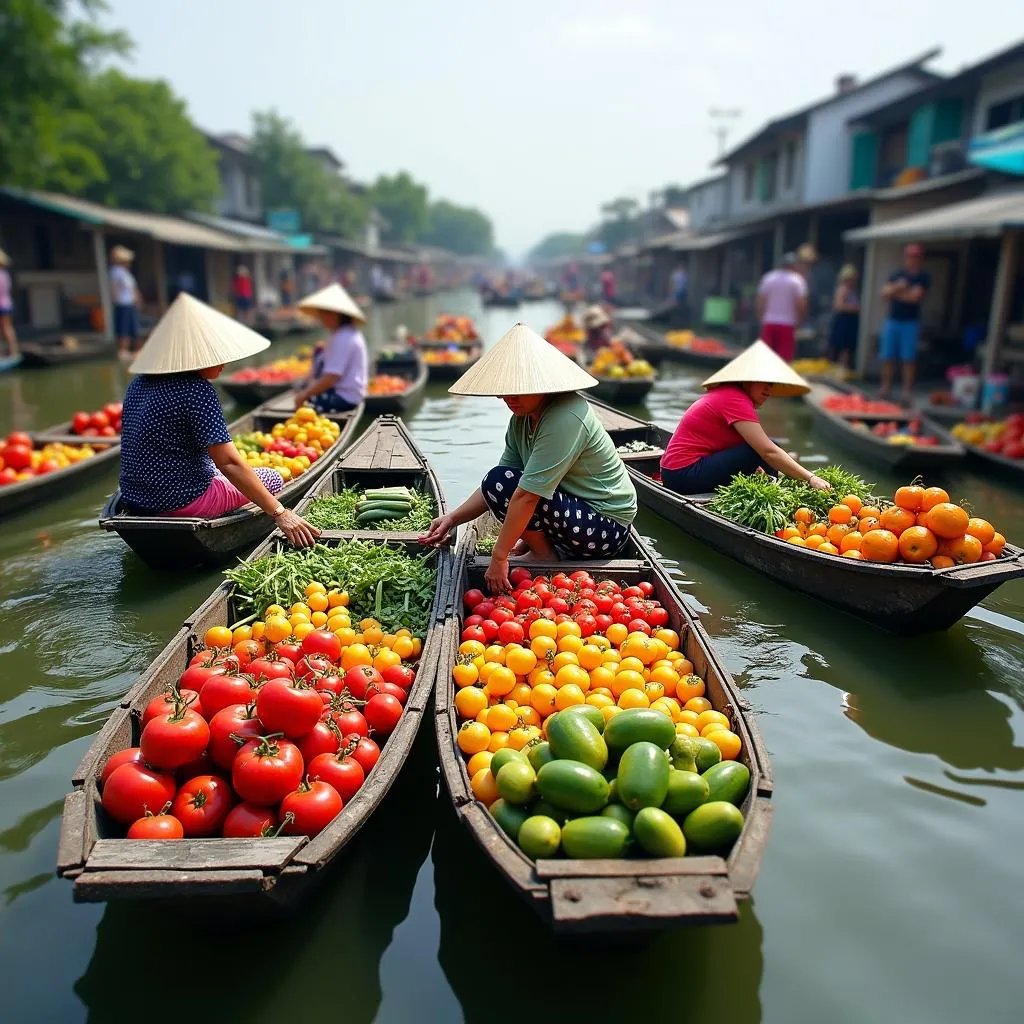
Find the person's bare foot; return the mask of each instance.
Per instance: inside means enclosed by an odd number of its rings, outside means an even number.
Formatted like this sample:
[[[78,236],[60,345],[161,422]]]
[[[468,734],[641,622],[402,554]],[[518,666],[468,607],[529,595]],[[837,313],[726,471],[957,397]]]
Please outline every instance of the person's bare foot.
[[[553,554],[550,558],[540,556],[528,549],[524,554],[509,556],[520,562],[551,562],[560,560],[557,554]]]

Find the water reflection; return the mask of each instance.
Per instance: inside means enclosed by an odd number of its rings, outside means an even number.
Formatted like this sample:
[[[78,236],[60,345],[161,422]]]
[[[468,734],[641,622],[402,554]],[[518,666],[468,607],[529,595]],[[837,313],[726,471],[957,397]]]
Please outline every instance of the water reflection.
[[[675,929],[651,938],[618,942],[572,943],[556,938],[542,919],[507,884],[448,806],[441,808],[432,852],[436,904],[440,925],[439,962],[460,1003],[467,1024],[482,1024],[529,1019],[574,1021],[615,1019],[632,1022],[641,1019],[671,1021],[723,1020],[733,1024],[752,1024],[761,1020],[760,989],[763,968],[762,930],[752,904],[745,904],[737,924]]]
[[[437,776],[430,725],[427,721],[396,784],[369,823],[343,853],[309,903],[283,921],[258,921],[232,914],[228,908],[205,907],[202,919],[189,919],[149,904],[110,904],[97,928],[95,949],[87,969],[74,990],[88,1009],[90,1021],[124,1021],[127,1013],[136,1011],[148,1018],[155,992],[176,1000],[174,985],[187,988],[187,1018],[195,1011],[196,1019],[278,1023],[284,1020],[310,1020],[317,1005],[329,1020],[342,1020],[347,1024],[368,1024],[376,1018],[381,999],[379,965],[397,926],[406,918],[416,877],[429,852],[436,806]]]

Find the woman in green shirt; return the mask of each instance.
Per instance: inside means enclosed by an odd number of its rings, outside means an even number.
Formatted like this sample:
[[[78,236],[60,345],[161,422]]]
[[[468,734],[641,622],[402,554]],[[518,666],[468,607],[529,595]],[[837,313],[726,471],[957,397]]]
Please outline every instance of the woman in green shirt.
[[[637,510],[636,492],[610,438],[586,400],[576,391],[596,385],[596,380],[525,325],[518,324],[449,389],[452,393],[501,397],[513,414],[506,433],[504,451],[498,465],[487,472],[479,489],[457,509],[434,520],[422,542],[440,544],[454,528],[490,511],[502,524],[485,578],[492,592],[510,592],[508,560],[513,555],[539,560],[613,558],[625,544]]]

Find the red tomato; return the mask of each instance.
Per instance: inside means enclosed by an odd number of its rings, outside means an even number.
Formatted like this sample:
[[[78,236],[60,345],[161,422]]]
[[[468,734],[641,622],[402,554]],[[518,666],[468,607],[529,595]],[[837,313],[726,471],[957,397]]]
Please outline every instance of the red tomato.
[[[595,618],[596,627],[595,631],[604,634],[608,628],[612,625],[614,621],[610,615],[606,614],[598,614]]]
[[[389,694],[393,696],[404,706],[408,696],[407,690],[399,685],[385,681],[382,683],[378,692]]]
[[[324,674],[312,677],[312,683],[318,693],[330,695],[335,694],[339,695],[345,690],[345,684],[344,677],[336,672],[329,672]]]
[[[365,706],[363,714],[371,729],[385,736],[391,735],[402,716],[402,704],[396,697],[388,693],[378,693],[371,697]]]
[[[101,789],[111,774],[120,766],[127,763],[144,764],[139,747],[130,747],[115,753],[107,760],[101,771],[99,780]]]
[[[325,654],[310,654],[304,656],[296,663],[295,674],[301,680],[315,682],[322,675],[328,674],[336,671],[336,665]]]
[[[209,745],[207,750],[197,758],[176,769],[175,774],[178,781],[183,782],[199,776],[217,774],[221,771],[209,756]]]
[[[646,620],[638,618],[630,621],[627,625],[628,632],[642,632],[649,636],[652,634],[652,629]]]
[[[144,760],[157,768],[174,769],[200,757],[205,750],[210,738],[210,728],[203,717],[179,702],[170,713],[159,714],[143,727],[139,744]]]
[[[342,737],[341,732],[330,718],[326,720],[321,720],[307,733],[296,741],[298,747],[305,765],[309,765],[319,754],[332,754],[338,751]]]
[[[31,437],[28,433],[21,431],[14,431],[8,434],[6,441],[7,445],[23,446],[31,448],[33,443]]]
[[[544,604],[541,598],[534,590],[527,590],[520,593],[516,601],[516,608],[520,611],[524,611],[529,608],[540,608]]]
[[[568,576],[562,572],[557,572],[551,578],[551,585],[557,589],[570,589],[572,585],[572,582]]]
[[[330,716],[344,736],[356,733],[362,736],[368,736],[369,728],[367,721],[362,713],[350,704],[344,703],[341,710],[332,711]]]
[[[145,765],[131,762],[119,766],[110,774],[103,788],[102,797],[103,808],[113,819],[125,825],[129,825],[145,815],[149,809],[160,810],[173,800],[177,787],[172,774],[156,770]]]
[[[464,606],[468,609],[475,609],[475,606],[484,601],[485,596],[481,590],[475,588],[465,591],[463,598]]]
[[[31,443],[27,444],[7,444],[0,453],[6,468],[18,471],[27,469],[31,464]]]
[[[501,607],[506,608],[514,612],[517,610],[517,601],[508,595],[500,595],[495,601],[495,607]]]
[[[143,729],[153,718],[173,711],[176,703],[183,702],[191,709],[202,715],[204,714],[197,691],[190,689],[174,689],[154,697],[147,705],[143,713],[142,720]]]
[[[390,683],[408,690],[411,686],[415,679],[415,671],[404,664],[388,666],[381,674],[385,683]]]
[[[279,678],[283,679],[290,678],[294,670],[294,663],[286,659],[276,659],[270,655],[253,660],[248,667],[248,671],[256,681]]]
[[[82,434],[84,430],[88,428],[90,418],[88,413],[79,411],[74,414],[71,421],[71,429],[73,434]]]
[[[495,622],[499,627],[514,618],[513,612],[506,608],[495,608],[491,615],[491,621]]]
[[[110,426],[110,418],[101,410],[90,415],[90,427],[101,431]]]
[[[252,678],[245,674],[222,674],[211,676],[203,686],[203,707],[209,721],[221,710],[232,705],[247,705],[255,700],[257,695]]]
[[[367,776],[380,758],[380,749],[376,742],[366,736],[353,733],[344,737],[345,746],[343,752],[349,755],[360,764]]]
[[[490,616],[496,606],[495,602],[491,600],[485,600],[477,603],[472,609],[473,614],[479,616],[482,620]]]
[[[179,690],[187,690],[200,694],[209,678],[227,674],[228,666],[221,664],[194,664],[187,668],[178,681]]]
[[[577,570],[570,574],[570,579],[580,586],[595,586],[595,582],[590,573],[584,570]]]
[[[483,621],[483,618],[479,615],[474,614],[467,617],[464,622],[464,626],[467,627],[478,625]]]
[[[491,619],[487,619],[482,622],[480,627],[484,634],[486,643],[489,644],[494,642],[498,638],[500,628],[497,622]]]
[[[514,621],[507,621],[500,626],[498,633],[498,638],[501,644],[506,645],[513,643],[523,644],[525,634],[523,626]]]
[[[362,765],[353,757],[341,752],[335,754],[320,754],[308,765],[308,777],[319,778],[333,786],[346,804],[352,798],[364,782],[365,774]]]
[[[645,598],[650,596],[654,591],[653,584],[648,581],[640,581],[637,585]]]
[[[510,571],[509,575],[509,579],[513,587],[518,587],[522,583],[530,580],[531,576],[528,570],[521,566],[517,566]]]
[[[123,409],[123,403],[109,403],[103,407],[103,411],[111,421],[121,418]]]
[[[594,615],[588,613],[576,616],[577,623],[580,628],[583,637],[589,637],[597,631],[597,621]]]
[[[571,607],[570,611],[572,615],[577,616],[583,614],[594,614],[598,609],[594,601],[582,598]]]
[[[547,602],[547,607],[557,615],[562,614],[568,614],[570,605],[563,597],[552,597]]]
[[[17,482],[17,472],[10,466],[0,470],[0,486],[4,486],[16,483]],[[0,458],[2,458],[2,453],[0,453]]]
[[[488,642],[487,635],[484,630],[482,624],[467,627],[462,630],[461,637],[461,641],[474,640],[485,644]]]
[[[298,787],[283,798],[280,805],[279,812],[283,823],[282,832],[289,835],[317,836],[341,811],[344,805],[341,796],[328,782],[317,779],[300,783]]]
[[[241,641],[234,646],[232,650],[233,656],[238,660],[240,669],[245,669],[253,659],[257,658],[265,653],[265,647],[261,641],[252,639]]]
[[[305,655],[318,654],[325,656],[335,662],[340,660],[342,653],[342,646],[341,641],[334,633],[324,629],[318,629],[308,634],[302,641],[301,648]]]
[[[293,641],[283,641],[273,646],[273,653],[279,658],[286,659],[294,664],[299,661],[303,653],[301,644]]]
[[[135,821],[129,828],[127,834],[127,839],[164,840],[182,839],[185,835],[182,822],[176,817],[167,813],[154,814],[148,814]]]
[[[223,838],[260,838],[274,833],[280,822],[275,809],[244,802],[233,807],[225,819],[223,826]]]
[[[239,748],[248,739],[258,738],[264,731],[262,724],[256,716],[255,704],[235,703],[218,710],[210,719],[210,741],[208,747],[208,752],[213,764],[222,769],[230,769]]]
[[[230,784],[224,779],[215,775],[201,775],[186,782],[177,793],[171,806],[171,814],[179,820],[186,836],[191,837],[206,837],[215,835],[221,828],[235,800]]]
[[[358,700],[365,700],[368,689],[372,686],[379,688],[383,683],[383,679],[379,671],[371,666],[361,665],[348,670],[345,675],[345,685],[352,697]]]
[[[257,715],[270,733],[282,733],[287,737],[293,739],[303,736],[319,722],[323,706],[322,700],[310,685],[288,679],[276,678],[267,681],[260,689],[256,699]]]
[[[610,594],[604,593],[597,593],[594,598],[594,602],[597,612],[604,615],[609,615],[615,602],[614,598]]]
[[[642,599],[644,596],[643,591],[637,585],[632,585],[622,590],[622,595],[625,599],[634,598]]]
[[[289,792],[297,787],[303,777],[303,763],[301,755],[296,745],[288,741],[262,737],[246,742],[237,753],[232,766],[232,783],[237,794],[245,801],[262,806],[276,805]]]
[[[650,625],[655,628],[660,628],[667,625],[669,621],[669,615],[667,609],[658,605],[649,610],[645,616]]]

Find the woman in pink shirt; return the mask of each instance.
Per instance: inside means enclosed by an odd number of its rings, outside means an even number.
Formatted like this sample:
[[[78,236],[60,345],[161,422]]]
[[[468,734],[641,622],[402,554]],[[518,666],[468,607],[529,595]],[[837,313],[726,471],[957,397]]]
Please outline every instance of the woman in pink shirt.
[[[829,489],[829,484],[807,470],[769,438],[759,421],[757,410],[770,396],[795,396],[811,390],[806,382],[760,339],[703,383],[708,392],[691,405],[684,414],[661,459],[662,479],[666,487],[680,494],[708,493],[730,481],[735,474],[773,469],[788,476],[805,480],[817,489]]]

